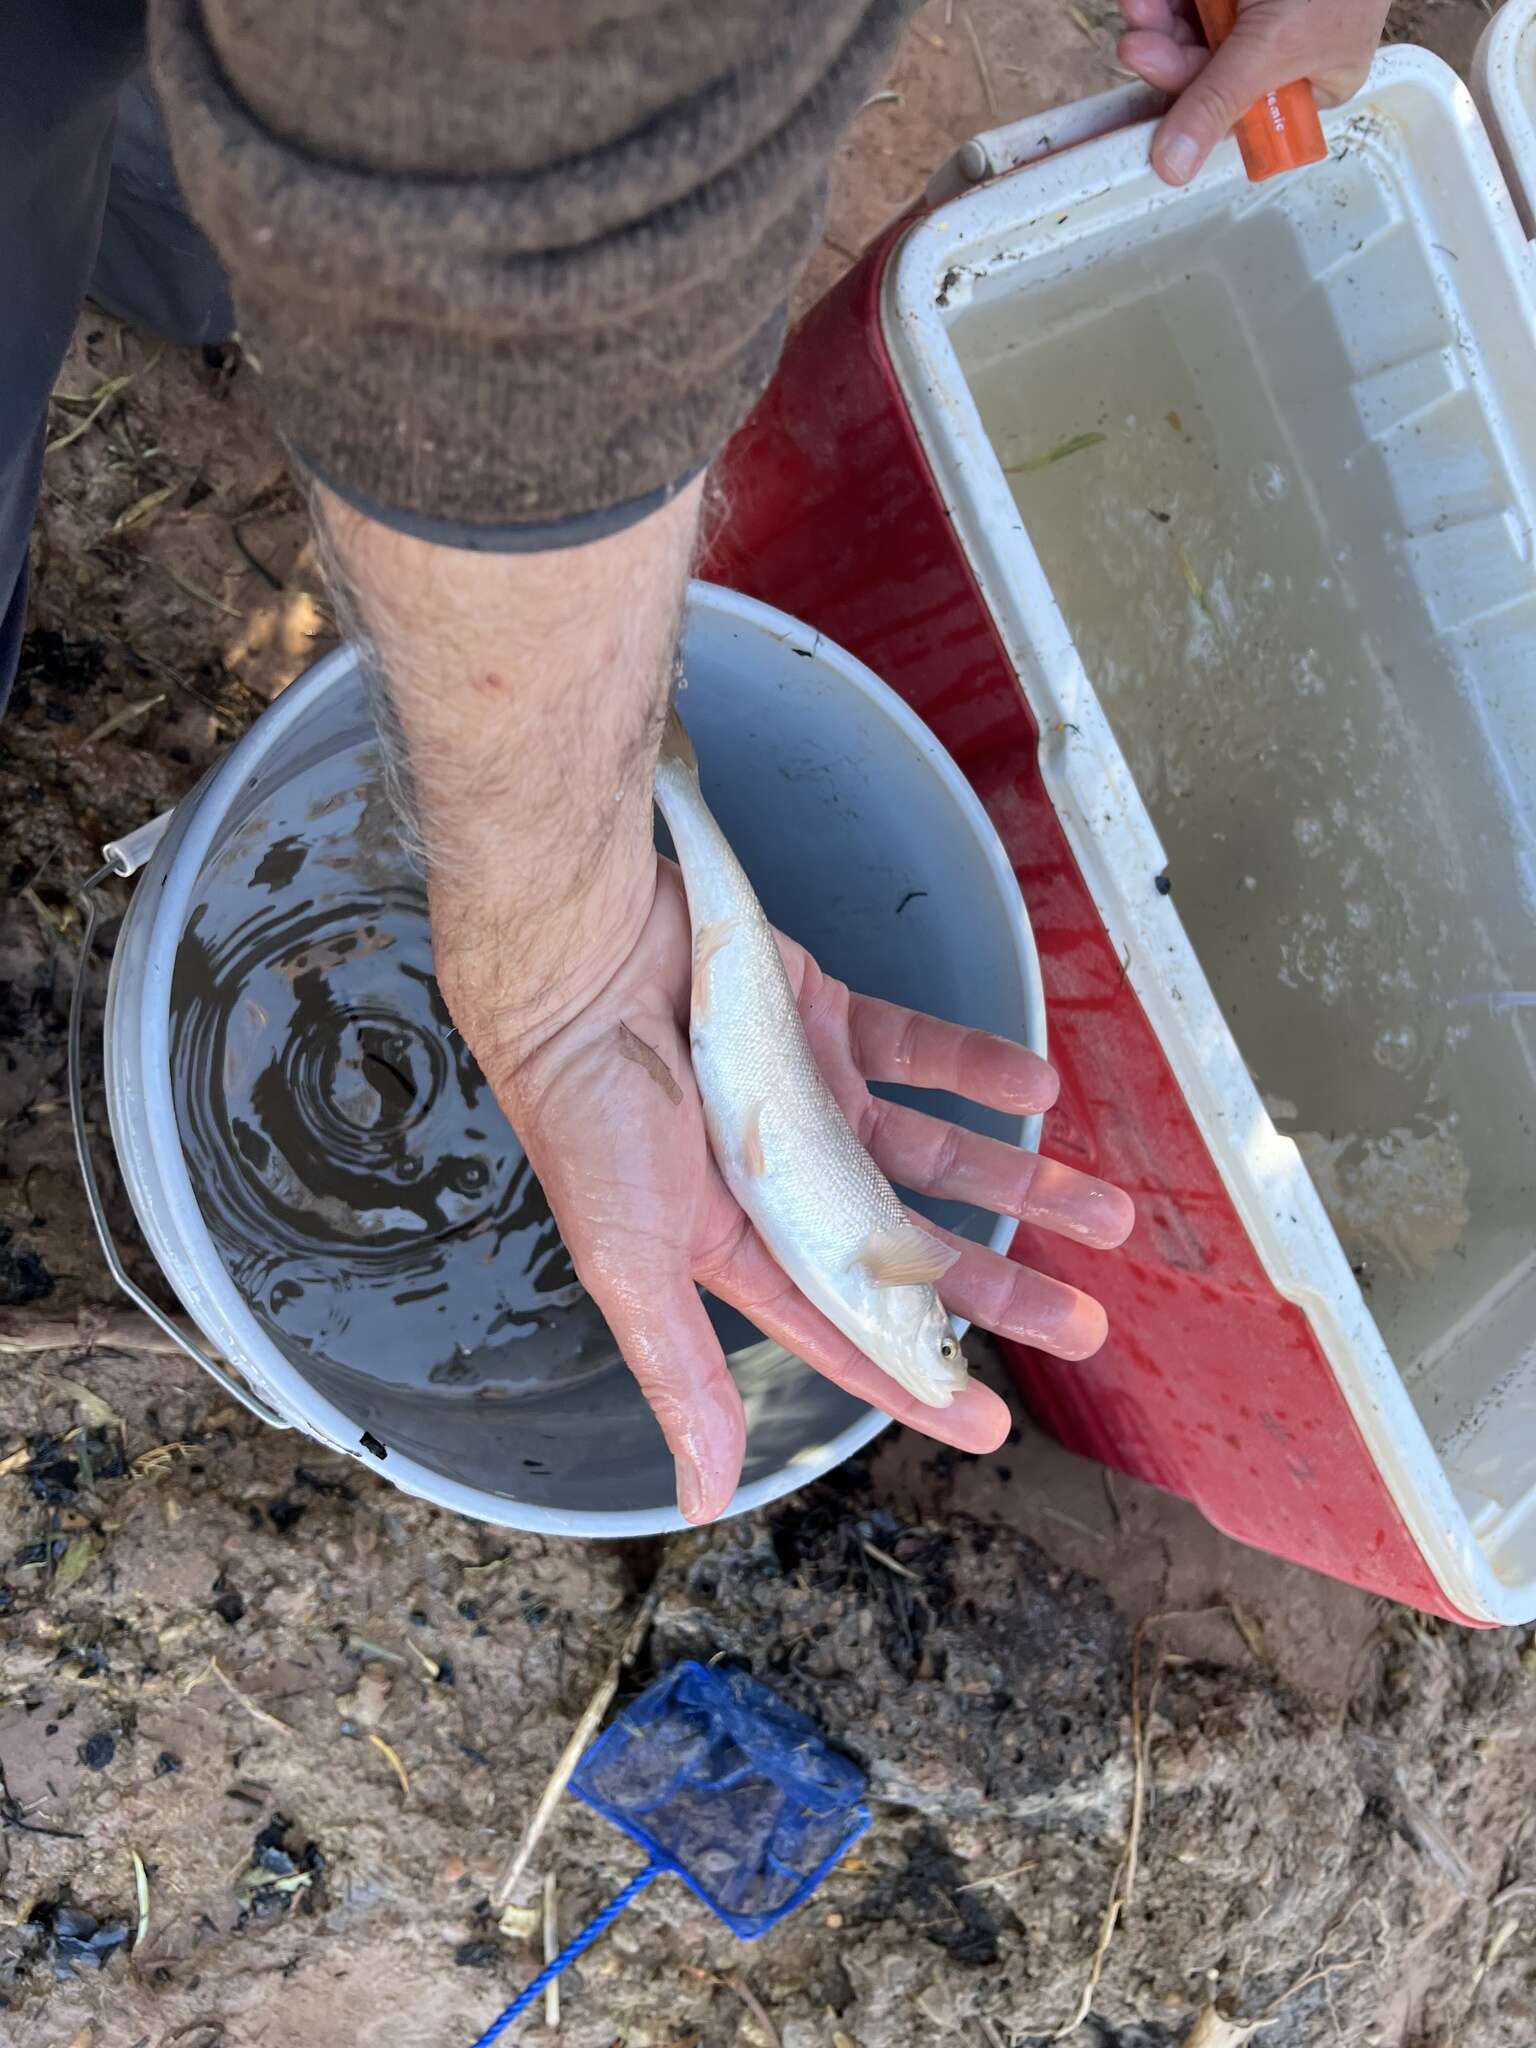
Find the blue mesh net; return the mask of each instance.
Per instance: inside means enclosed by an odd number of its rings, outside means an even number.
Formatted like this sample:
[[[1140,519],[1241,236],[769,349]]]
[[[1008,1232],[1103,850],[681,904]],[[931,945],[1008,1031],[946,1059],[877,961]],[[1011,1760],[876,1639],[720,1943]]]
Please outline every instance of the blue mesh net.
[[[675,1872],[742,1939],[755,1939],[802,1902],[868,1826],[864,1775],[852,1761],[832,1750],[813,1723],[744,1673],[685,1662],[652,1684],[587,1751],[571,1782],[583,1802],[628,1833],[662,1866]]]

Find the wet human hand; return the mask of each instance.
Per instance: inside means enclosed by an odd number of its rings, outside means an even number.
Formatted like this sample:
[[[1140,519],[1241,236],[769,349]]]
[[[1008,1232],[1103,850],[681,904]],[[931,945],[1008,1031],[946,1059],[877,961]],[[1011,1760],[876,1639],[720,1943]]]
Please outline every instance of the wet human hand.
[[[633,944],[582,1007],[536,1044],[508,1048],[496,1025],[494,976],[484,972],[484,941],[438,963],[449,1005],[525,1146],[580,1279],[599,1306],[658,1418],[676,1462],[679,1504],[687,1520],[704,1523],[724,1512],[739,1482],[745,1438],[744,1412],[698,1290],[703,1287],[849,1392],[933,1437],[973,1453],[995,1449],[1009,1431],[1009,1410],[998,1395],[975,1380],[943,1411],[911,1399],[820,1314],[779,1269],[714,1166],[689,1056],[688,1017],[693,941],[677,871],[658,861],[654,900]],[[823,973],[801,947],[780,937],[786,965],[813,1051],[848,1120],[892,1182],[911,1190],[975,1203],[1098,1247],[1122,1243],[1134,1219],[1128,1196],[1077,1171],[870,1094],[871,1080],[946,1090],[1018,1115],[1049,1109],[1058,1087],[1050,1067],[1022,1047],[853,993]],[[1088,1357],[1104,1341],[1106,1316],[1092,1297],[958,1238],[961,1256],[939,1287],[949,1310],[987,1329],[1072,1360]]]
[[[1152,87],[1177,97],[1157,129],[1152,146],[1152,165],[1167,184],[1187,185],[1242,115],[1266,94],[1298,79],[1309,79],[1320,105],[1336,105],[1352,96],[1364,81],[1381,36],[1390,0],[1238,0],[1238,16],[1230,35],[1214,54],[1207,49],[1193,0],[1119,0],[1128,28],[1117,44],[1120,61]]]

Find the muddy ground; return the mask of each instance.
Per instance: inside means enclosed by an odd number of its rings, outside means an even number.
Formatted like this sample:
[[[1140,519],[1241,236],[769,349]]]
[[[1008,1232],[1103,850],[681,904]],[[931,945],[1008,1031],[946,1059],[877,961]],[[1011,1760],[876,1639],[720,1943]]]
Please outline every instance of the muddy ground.
[[[810,1708],[870,1768],[876,1825],[812,1907],[757,1948],[740,1948],[677,1888],[657,1887],[567,1982],[562,2033],[572,2048],[903,2048],[950,2039],[989,2048],[1069,2034],[1078,2044],[1525,2048],[1536,2032],[1536,1649],[1526,1631],[1487,1635],[1432,1623],[1227,1543],[1183,1505],[1071,1459],[1025,1425],[999,1459],[972,1464],[905,1437],[764,1518],[667,1545],[584,1547],[500,1535],[422,1507],[305,1441],[263,1430],[117,1310],[79,1198],[64,1109],[63,1025],[81,942],[74,894],[104,841],[169,805],[331,637],[297,494],[237,350],[178,352],[88,313],[61,381],[37,540],[33,635],[0,752],[0,864],[11,900],[0,945],[0,2039],[19,2048],[266,2048],[317,2040],[409,2048],[467,2043],[538,1963],[532,1941],[499,1933],[485,1899],[636,1602],[659,1577],[659,1607],[632,1684],[682,1654],[733,1656]],[[1114,83],[1110,11],[999,0],[931,0],[908,39],[888,98],[867,108],[839,165],[829,235],[805,289],[812,296],[969,131]],[[635,1851],[577,1810],[565,1810],[528,1882],[553,1869],[567,1927],[636,1869]],[[1485,15],[1474,0],[1446,0],[1393,21],[1464,68]]]

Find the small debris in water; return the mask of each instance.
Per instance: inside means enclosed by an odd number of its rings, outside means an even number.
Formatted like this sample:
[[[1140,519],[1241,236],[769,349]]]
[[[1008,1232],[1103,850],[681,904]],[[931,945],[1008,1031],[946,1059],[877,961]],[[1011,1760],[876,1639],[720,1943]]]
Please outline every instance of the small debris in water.
[[[1154,877],[1154,888],[1160,896],[1166,897],[1171,895],[1173,886],[1170,876],[1166,870]]]
[[[1178,562],[1188,591],[1195,603],[1209,619],[1212,615],[1205,589],[1198,576],[1183,544],[1179,543],[1177,547]]]
[[[1090,431],[1073,436],[1044,453],[1004,467],[1004,473],[1009,475],[1034,473],[1076,454],[1104,443],[1108,437],[1103,433]]]

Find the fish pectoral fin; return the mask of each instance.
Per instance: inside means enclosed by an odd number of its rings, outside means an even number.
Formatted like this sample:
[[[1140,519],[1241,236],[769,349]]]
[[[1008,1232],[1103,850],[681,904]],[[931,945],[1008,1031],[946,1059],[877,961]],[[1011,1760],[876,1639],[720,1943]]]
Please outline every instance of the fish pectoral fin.
[[[855,1260],[875,1287],[935,1285],[959,1259],[960,1252],[947,1246],[915,1224],[905,1224],[872,1233]]]
[[[706,925],[698,930],[694,939],[694,956],[690,1006],[692,1019],[695,1025],[702,1023],[708,1015],[709,1002],[707,970],[714,957],[728,944],[736,929],[734,919],[723,919]]]

